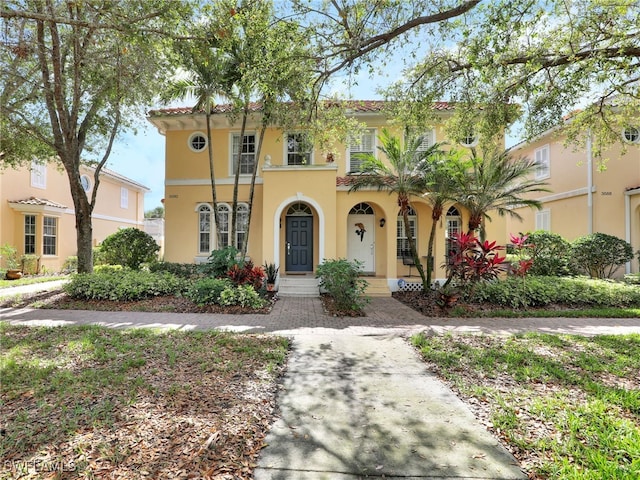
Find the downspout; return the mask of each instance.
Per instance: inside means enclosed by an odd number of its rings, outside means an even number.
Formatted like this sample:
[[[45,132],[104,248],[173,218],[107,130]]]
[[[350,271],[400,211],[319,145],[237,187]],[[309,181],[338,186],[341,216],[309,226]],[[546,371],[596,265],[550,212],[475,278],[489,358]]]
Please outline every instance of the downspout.
[[[624,192],[625,216],[625,240],[631,245],[631,231],[632,215],[630,201],[631,196],[634,195],[640,194],[640,188],[629,190]],[[625,263],[625,273],[631,273],[631,261]]]
[[[587,143],[586,147],[587,159],[587,190],[588,188],[587,195],[588,223],[588,229],[587,234],[593,234],[593,169],[592,146],[592,137],[591,130],[589,130],[587,136]]]

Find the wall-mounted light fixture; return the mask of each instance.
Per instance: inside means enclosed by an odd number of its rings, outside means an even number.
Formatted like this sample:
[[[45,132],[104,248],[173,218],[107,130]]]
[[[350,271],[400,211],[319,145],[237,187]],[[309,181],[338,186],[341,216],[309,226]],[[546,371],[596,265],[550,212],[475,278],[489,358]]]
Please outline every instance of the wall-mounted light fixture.
[[[384,227],[384,226],[386,222],[385,218],[381,218],[379,222],[380,227]]]

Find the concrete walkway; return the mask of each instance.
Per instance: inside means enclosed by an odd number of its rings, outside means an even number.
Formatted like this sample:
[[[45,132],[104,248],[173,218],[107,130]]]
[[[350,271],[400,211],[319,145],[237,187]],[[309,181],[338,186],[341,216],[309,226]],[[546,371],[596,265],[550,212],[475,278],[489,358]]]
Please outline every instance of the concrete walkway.
[[[76,311],[25,309],[0,309],[0,319],[11,324],[36,325],[62,325],[97,324],[115,328],[148,327],[189,330],[218,329],[254,333],[276,333],[292,337],[292,351],[278,400],[279,415],[269,434],[255,473],[255,480],[279,479],[340,480],[365,478],[442,479],[526,479],[512,457],[475,419],[467,407],[426,368],[404,338],[419,331],[465,333],[508,334],[531,331],[588,335],[640,333],[640,319],[439,319],[427,318],[391,298],[375,298],[367,308],[367,316],[360,318],[339,318],[327,316],[318,298],[285,298],[278,301],[269,315],[230,315]],[[0,289],[0,299],[10,293]]]

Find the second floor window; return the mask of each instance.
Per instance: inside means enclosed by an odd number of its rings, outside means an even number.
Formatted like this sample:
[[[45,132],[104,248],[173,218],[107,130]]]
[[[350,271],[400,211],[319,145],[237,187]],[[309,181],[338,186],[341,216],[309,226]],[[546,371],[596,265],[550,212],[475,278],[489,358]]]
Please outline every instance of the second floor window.
[[[303,133],[291,133],[287,135],[287,165],[307,165],[311,164],[311,154],[312,148],[311,143],[307,135]]]
[[[121,187],[121,192],[120,207],[124,209],[128,209],[128,189]]]
[[[34,160],[31,164],[31,186],[37,188],[46,189],[46,164]]]
[[[535,179],[544,179],[550,177],[550,167],[549,148],[548,144],[542,147],[535,150],[535,161],[537,165],[536,168]]]
[[[375,155],[375,130],[369,129],[364,132],[360,135],[356,137],[352,137],[350,141],[349,152],[349,172],[359,172],[361,168],[363,156],[368,154]]]
[[[243,138],[242,145],[240,145],[240,134],[233,134],[232,141],[233,170],[231,174],[235,174],[236,168],[239,161],[240,165],[240,175],[251,175],[254,169],[256,158],[256,138],[255,134],[246,134]]]

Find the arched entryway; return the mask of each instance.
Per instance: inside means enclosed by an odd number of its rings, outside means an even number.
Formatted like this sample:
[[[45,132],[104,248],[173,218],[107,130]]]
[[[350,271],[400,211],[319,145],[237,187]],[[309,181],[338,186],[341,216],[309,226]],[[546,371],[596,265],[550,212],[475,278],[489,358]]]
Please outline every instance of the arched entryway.
[[[347,236],[347,258],[351,261],[357,260],[361,262],[363,271],[367,273],[375,273],[375,216],[373,207],[367,203],[362,202],[354,206],[350,211],[348,215]]]

